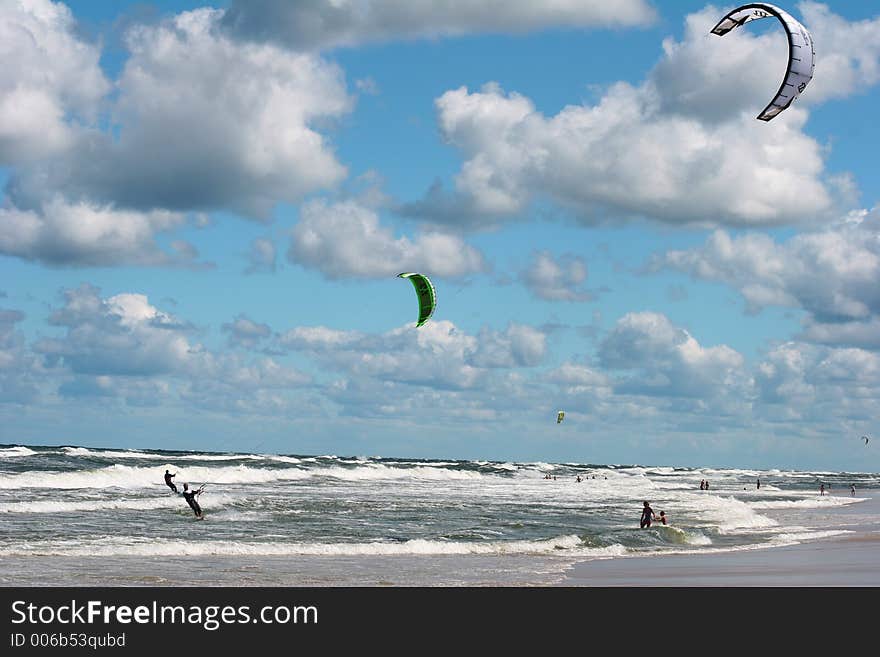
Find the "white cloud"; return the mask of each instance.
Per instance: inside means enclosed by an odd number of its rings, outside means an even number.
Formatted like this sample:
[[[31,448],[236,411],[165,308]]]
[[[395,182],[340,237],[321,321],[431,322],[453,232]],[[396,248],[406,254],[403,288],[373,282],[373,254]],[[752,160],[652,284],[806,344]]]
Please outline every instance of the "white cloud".
[[[232,33],[246,38],[275,40],[294,48],[326,48],[355,45],[366,42],[462,35],[483,32],[522,32],[554,27],[574,28],[644,26],[654,21],[655,13],[645,0],[558,0],[540,3],[524,0],[302,0],[293,3],[281,0],[234,0],[224,19],[224,24]]]
[[[29,0],[25,2],[0,2],[0,101],[0,165],[21,163],[62,152],[74,142],[81,123],[89,123],[95,119],[99,101],[111,89],[99,66],[99,49],[78,37],[72,13],[64,4],[40,0]]]
[[[391,230],[380,225],[376,212],[353,201],[346,201],[329,205],[321,199],[304,204],[300,211],[300,221],[293,230],[291,242],[287,256],[289,261],[319,271],[329,279],[358,277],[365,278],[378,278],[395,275],[406,270],[451,277],[483,271],[486,265],[480,253],[457,236],[436,232],[422,232],[412,240],[404,236],[395,239]]]
[[[546,300],[560,300],[573,302],[590,300],[594,296],[581,286],[586,282],[588,275],[587,263],[581,258],[571,254],[564,254],[557,261],[548,250],[534,253],[532,262],[526,270],[520,273],[520,278],[532,293],[539,298]]]
[[[150,304],[144,295],[125,293],[102,299],[97,288],[84,284],[77,288],[64,291],[65,305],[50,316],[50,324],[66,328],[67,334],[61,339],[43,339],[35,345],[38,351],[53,359],[61,358],[74,373],[96,375],[126,375],[145,376],[182,372],[186,370],[199,346],[191,344],[187,336],[188,329],[172,316],[160,311]]]
[[[286,332],[280,337],[280,343],[283,347],[296,350],[311,349],[320,351],[335,349],[353,344],[363,339],[364,335],[358,332],[345,331],[319,326],[317,327],[297,327]]]
[[[22,210],[15,207],[0,207],[0,253],[54,265],[100,265],[133,264],[150,265],[189,261],[195,254],[186,251],[182,255],[170,255],[160,249],[155,240],[155,233],[169,230],[183,223],[184,218],[182,214],[161,210],[141,212],[91,204],[86,202],[70,203],[59,197],[45,202],[38,211]]]
[[[61,337],[39,339],[32,347],[48,361],[73,375],[60,385],[59,393],[66,396],[117,396],[134,405],[154,405],[160,402],[193,404],[207,409],[231,412],[258,412],[288,407],[295,402],[291,392],[311,383],[310,377],[271,358],[249,360],[237,354],[210,351],[192,339],[193,331],[189,324],[153,306],[144,294],[124,293],[102,299],[98,288],[85,284],[78,288],[64,290],[64,305],[51,314],[49,323],[66,331]],[[241,317],[226,329],[241,341],[262,339],[268,328]]]
[[[546,334],[530,326],[515,323],[511,323],[503,333],[485,328],[481,329],[478,339],[478,348],[471,358],[471,362],[478,367],[497,368],[529,367],[538,365],[543,361],[547,351]]]
[[[145,210],[232,210],[265,220],[278,202],[298,202],[307,194],[339,184],[347,174],[321,130],[350,111],[354,102],[347,92],[343,73],[337,65],[310,54],[299,54],[274,46],[233,40],[219,29],[221,10],[201,9],[183,13],[155,25],[136,24],[127,31],[124,42],[130,54],[116,83],[117,93],[104,101],[110,121],[79,129],[70,109],[59,104],[67,97],[53,86],[55,78],[86,95],[91,105],[107,88],[93,81],[89,66],[97,66],[98,49],[91,49],[78,59],[54,45],[58,35],[46,30],[26,34],[29,47],[43,54],[4,72],[6,91],[0,98],[0,112],[7,104],[34,117],[27,125],[18,120],[0,121],[9,135],[0,138],[0,147],[32,142],[32,132],[54,146],[30,149],[33,156],[12,170],[7,191],[14,206],[30,211],[60,196],[70,205],[81,204]],[[54,102],[55,125],[12,93],[28,93],[31,77],[35,86],[62,99]],[[44,3],[33,3],[20,13],[39,23]],[[40,63],[49,56],[66,61],[62,73]],[[63,29],[72,30],[72,20],[65,8]]]
[[[0,212],[0,253],[61,266],[140,264],[191,264],[198,253],[193,245],[180,239],[172,241],[170,255],[155,245],[155,234],[183,223],[178,211],[227,209],[266,220],[278,202],[299,202],[305,195],[340,183],[347,173],[321,130],[352,110],[353,100],[348,94],[341,68],[315,55],[294,53],[276,46],[233,40],[218,27],[223,11],[206,9],[182,13],[155,25],[134,24],[124,36],[129,55],[116,82],[114,95],[99,66],[100,49],[78,39],[72,13],[62,5],[37,0],[0,6],[0,50],[5,64],[0,68],[0,164],[10,164],[5,203]],[[256,268],[270,267],[265,242],[255,243]]]
[[[348,375],[439,389],[469,389],[484,385],[493,370],[536,366],[542,362],[546,354],[546,336],[529,325],[511,324],[503,332],[485,328],[475,336],[462,332],[451,321],[439,320],[429,322],[418,329],[408,326],[377,335],[335,330],[324,327],[299,327],[283,334],[279,343],[286,348],[310,352],[325,368],[343,372]]]
[[[739,353],[727,346],[704,347],[684,329],[674,326],[665,315],[651,312],[637,312],[624,315],[600,344],[599,353],[600,364],[611,370],[636,370],[636,374],[619,380],[617,387],[619,391],[632,394],[698,398],[710,400],[714,397],[743,395],[751,384],[744,370],[745,360]]]
[[[880,344],[875,329],[880,319],[880,232],[880,213],[876,211],[856,213],[822,231],[799,234],[780,244],[767,235],[750,233],[735,238],[723,231],[714,232],[702,247],[684,251],[670,251],[655,259],[654,267],[668,267],[684,271],[697,278],[720,281],[739,289],[752,313],[771,305],[801,308],[807,312],[804,337],[821,342],[876,347]]]
[[[35,375],[39,368],[32,357],[25,351],[25,340],[22,332],[16,328],[16,324],[24,320],[25,314],[19,311],[0,307],[0,403],[25,403],[37,396],[37,391]]]
[[[231,323],[223,323],[222,330],[229,334],[228,340],[231,347],[255,348],[262,340],[271,336],[271,329],[267,324],[254,322],[243,314],[239,314]]]
[[[307,193],[339,183],[346,173],[324,138],[312,124],[349,113],[352,103],[346,92],[343,73],[337,66],[315,56],[291,53],[273,46],[252,43],[242,44],[222,35],[217,28],[222,11],[205,9],[182,13],[161,25],[132,27],[125,40],[131,54],[119,79],[119,97],[113,115],[121,127],[118,141],[103,145],[102,160],[73,178],[72,186],[125,203],[183,209],[227,207],[264,217],[278,201],[297,202]]]
[[[833,348],[796,342],[787,342],[773,348],[758,366],[755,377],[761,403],[757,408],[757,417],[776,422],[799,422],[840,434],[842,427],[872,420],[880,403],[880,354],[855,348]]]
[[[803,97],[804,102],[811,103],[822,102],[829,98],[842,97],[861,92],[880,81],[880,17],[858,21],[849,21],[833,13],[826,4],[815,2],[800,2],[798,6],[804,22],[809,28],[817,48],[817,60],[816,73]]]

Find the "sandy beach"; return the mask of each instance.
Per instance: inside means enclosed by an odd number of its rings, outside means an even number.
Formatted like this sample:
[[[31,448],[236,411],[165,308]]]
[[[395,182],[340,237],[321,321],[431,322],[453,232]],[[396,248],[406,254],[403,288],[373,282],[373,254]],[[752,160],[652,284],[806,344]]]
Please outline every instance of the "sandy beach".
[[[614,559],[585,561],[575,564],[557,584],[561,586],[632,587],[648,586],[655,587],[838,587],[880,586],[880,499],[870,498],[849,507],[840,508],[823,515],[829,527],[846,531],[843,535],[786,546],[727,552],[623,557]]]

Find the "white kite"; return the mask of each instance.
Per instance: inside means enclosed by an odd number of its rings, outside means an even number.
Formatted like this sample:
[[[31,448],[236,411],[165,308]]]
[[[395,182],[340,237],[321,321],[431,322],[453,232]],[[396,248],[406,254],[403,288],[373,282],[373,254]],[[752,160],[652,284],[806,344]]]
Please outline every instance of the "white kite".
[[[804,90],[812,78],[815,64],[815,54],[812,37],[805,27],[788,13],[772,4],[764,3],[749,3],[730,11],[710,32],[720,36],[750,21],[763,18],[776,17],[784,27],[787,36],[789,48],[788,66],[781,85],[776,95],[757,117],[760,120],[769,121],[788,107]]]

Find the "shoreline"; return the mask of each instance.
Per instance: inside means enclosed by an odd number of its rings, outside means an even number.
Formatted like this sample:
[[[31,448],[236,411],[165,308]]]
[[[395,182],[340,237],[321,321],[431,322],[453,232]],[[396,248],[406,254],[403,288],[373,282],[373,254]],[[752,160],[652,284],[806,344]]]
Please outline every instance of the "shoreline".
[[[880,498],[870,497],[859,503],[824,513],[811,511],[811,519],[829,522],[829,529],[843,529],[846,534],[808,540],[794,544],[706,553],[635,555],[575,562],[556,585],[564,587],[880,587]]]

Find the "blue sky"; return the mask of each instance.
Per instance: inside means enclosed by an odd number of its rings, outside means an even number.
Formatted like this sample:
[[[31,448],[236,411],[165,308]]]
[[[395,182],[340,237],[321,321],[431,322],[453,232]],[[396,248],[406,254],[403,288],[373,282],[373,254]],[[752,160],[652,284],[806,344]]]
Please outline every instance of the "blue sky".
[[[785,36],[777,20],[756,21],[719,38],[707,32],[733,6],[678,2],[565,0],[549,8],[523,0],[329,2],[56,2],[25,0],[0,3],[0,176],[0,442],[616,463],[878,470],[880,458],[858,438],[876,433],[880,396],[880,256],[876,112],[880,91],[880,14],[863,2],[804,2],[783,6],[814,35],[816,74],[798,101],[771,122],[754,119],[776,90],[786,65]],[[416,330],[416,299],[398,271],[427,272],[437,288],[438,308],[430,323]]]

